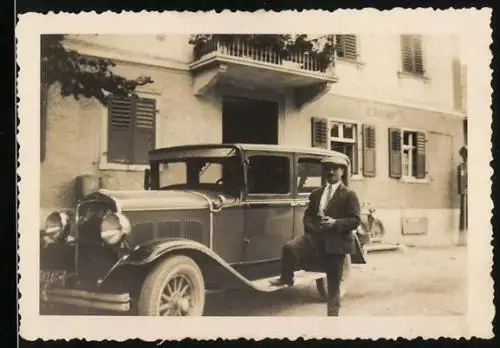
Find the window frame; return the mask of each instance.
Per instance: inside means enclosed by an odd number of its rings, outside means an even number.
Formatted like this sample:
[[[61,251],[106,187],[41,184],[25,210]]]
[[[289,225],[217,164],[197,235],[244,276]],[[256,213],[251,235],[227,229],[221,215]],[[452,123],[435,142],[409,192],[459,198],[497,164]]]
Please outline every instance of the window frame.
[[[340,61],[354,63],[360,63],[360,52],[359,35],[351,33],[346,33],[344,34],[335,34],[334,41],[336,46],[337,44],[337,38],[342,37],[349,36],[347,35],[352,35],[355,37],[356,49],[356,58],[346,57],[345,56],[341,57],[338,55],[338,51],[336,48],[335,53],[335,58],[339,60]],[[343,41],[343,52],[345,52],[345,41]]]
[[[398,72],[398,77],[402,78],[403,77],[413,78],[424,81],[428,81],[429,80],[426,69],[427,63],[425,57],[425,53],[424,36],[420,34],[401,34],[399,37],[399,45],[400,65],[400,69]],[[405,70],[404,57],[404,52],[403,41],[404,37],[417,38],[420,42],[422,73],[415,70],[409,71]],[[415,61],[415,50],[412,45],[412,60]],[[413,69],[415,65],[416,65],[413,61]]]
[[[250,157],[262,156],[263,157],[282,157],[287,158],[288,162],[288,175],[289,179],[288,186],[288,193],[250,193],[248,179],[249,179],[248,172],[248,166],[249,165],[245,164],[244,173],[244,199],[250,202],[255,201],[259,201],[265,199],[292,199],[295,191],[294,176],[293,165],[294,167],[294,157],[292,153],[280,153],[261,151],[252,151],[244,154],[245,163],[248,163]]]
[[[344,123],[355,125],[356,129],[355,135],[356,139],[354,142],[344,141],[347,143],[355,144],[356,150],[356,162],[357,172],[356,174],[352,173],[350,178],[353,180],[363,180],[364,178],[362,167],[363,163],[362,160],[363,152],[363,136],[362,132],[363,124],[362,122],[358,120],[338,118],[334,117],[326,117],[328,123],[328,127],[327,138],[328,149],[331,150],[331,144],[332,140],[331,133],[331,127],[333,123]],[[352,168],[354,163],[351,163],[351,168]],[[335,139],[341,139],[339,138],[333,138]],[[342,142],[341,140],[337,142]]]
[[[429,177],[428,166],[428,157],[427,144],[426,144],[428,140],[427,136],[428,132],[424,130],[404,127],[399,127],[401,134],[401,174],[400,181],[406,183],[430,183]],[[404,144],[405,133],[410,133],[414,134],[415,142],[412,146],[415,150],[417,146],[416,141],[417,133],[424,133],[425,137],[425,178],[416,178],[416,174],[411,176],[407,175],[404,175],[403,165],[403,161],[405,148],[409,149],[410,146]],[[409,168],[413,174],[413,163],[409,163]],[[416,160],[416,156],[414,160]]]
[[[107,106],[102,106],[101,126],[100,149],[99,169],[102,170],[135,171],[143,171],[149,168],[150,164],[129,164],[112,162],[108,161],[108,156],[109,122],[109,111]],[[159,93],[148,91],[135,91],[140,98],[145,98],[154,99],[156,107],[155,122],[155,148],[157,148],[161,142],[161,131],[160,133],[161,125],[159,107],[159,103],[161,94]],[[163,166],[160,166],[160,170],[163,170]]]

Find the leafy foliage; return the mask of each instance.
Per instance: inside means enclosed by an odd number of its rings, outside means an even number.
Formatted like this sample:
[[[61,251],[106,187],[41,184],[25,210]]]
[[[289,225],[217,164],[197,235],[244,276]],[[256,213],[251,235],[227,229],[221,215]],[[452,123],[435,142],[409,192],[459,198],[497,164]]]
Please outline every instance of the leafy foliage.
[[[72,95],[78,100],[80,96],[90,98],[94,97],[106,106],[107,101],[105,92],[120,96],[128,96],[135,95],[135,88],[153,82],[152,78],[142,76],[132,80],[116,74],[111,69],[116,65],[111,60],[107,59],[87,57],[73,50],[66,49],[63,45],[64,35],[43,35],[41,38],[41,78],[42,84],[49,86],[56,82],[61,83],[61,95],[66,96]]]
[[[198,56],[204,45],[211,40],[217,41],[224,45],[228,45],[236,41],[243,42],[255,48],[269,49],[273,51],[282,59],[287,59],[293,61],[294,54],[303,54],[308,55],[314,58],[318,61],[320,70],[325,70],[333,61],[335,47],[332,35],[326,35],[320,45],[319,38],[309,39],[306,34],[295,35],[287,34],[198,34],[192,36],[188,42],[194,46],[195,56]]]

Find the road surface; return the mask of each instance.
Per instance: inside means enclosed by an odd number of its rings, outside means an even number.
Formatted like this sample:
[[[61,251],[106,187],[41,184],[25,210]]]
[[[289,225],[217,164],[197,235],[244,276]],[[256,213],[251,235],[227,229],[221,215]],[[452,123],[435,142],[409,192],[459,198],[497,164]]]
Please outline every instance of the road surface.
[[[375,252],[368,254],[368,265],[354,265],[350,276],[349,291],[342,301],[341,316],[448,316],[465,314],[466,306],[466,262],[467,252],[465,247],[442,247],[438,248],[409,248],[406,252],[396,251]],[[284,289],[273,293],[264,293],[242,290],[207,295],[205,316],[326,316],[326,305],[319,297],[314,282],[311,285]]]

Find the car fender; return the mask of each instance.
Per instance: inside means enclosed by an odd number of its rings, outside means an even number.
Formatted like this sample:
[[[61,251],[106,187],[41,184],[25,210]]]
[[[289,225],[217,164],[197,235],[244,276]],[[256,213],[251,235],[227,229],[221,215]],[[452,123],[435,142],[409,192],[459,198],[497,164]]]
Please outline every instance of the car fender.
[[[185,239],[169,239],[150,243],[139,246],[135,248],[129,253],[122,256],[119,260],[108,272],[105,277],[99,280],[101,284],[107,280],[111,275],[123,267],[130,266],[144,266],[149,265],[164,257],[182,252],[203,257],[212,261],[222,268],[240,282],[257,290],[264,291],[270,291],[265,287],[258,287],[233,268],[230,264],[225,261],[218,255],[206,246],[198,242]]]

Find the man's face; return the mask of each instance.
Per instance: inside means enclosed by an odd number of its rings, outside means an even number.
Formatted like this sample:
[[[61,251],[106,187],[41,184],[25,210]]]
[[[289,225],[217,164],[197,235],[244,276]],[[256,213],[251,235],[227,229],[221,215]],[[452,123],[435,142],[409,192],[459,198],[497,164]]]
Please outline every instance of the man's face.
[[[333,184],[334,184],[341,180],[344,171],[342,167],[341,166],[333,165],[327,165],[325,169],[326,179],[328,183]]]

